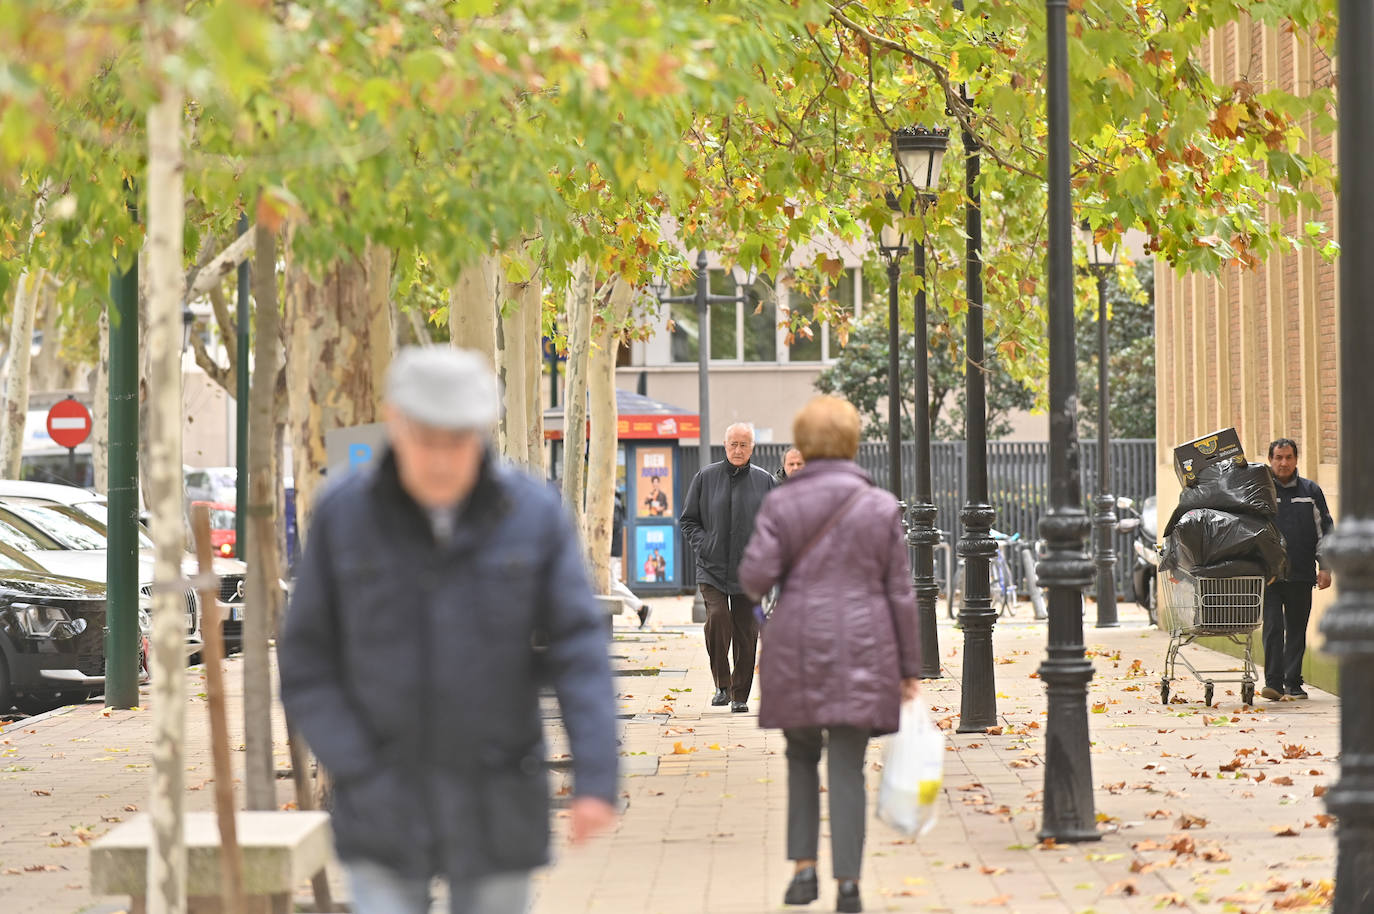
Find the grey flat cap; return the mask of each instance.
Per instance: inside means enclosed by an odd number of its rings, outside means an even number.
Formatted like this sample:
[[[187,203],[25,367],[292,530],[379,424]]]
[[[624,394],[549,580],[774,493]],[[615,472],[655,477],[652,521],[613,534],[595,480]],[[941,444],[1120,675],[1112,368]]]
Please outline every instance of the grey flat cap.
[[[488,430],[495,424],[501,412],[497,381],[485,358],[476,352],[444,346],[404,347],[392,361],[387,380],[387,400],[395,408],[413,420],[429,427],[450,430]]]

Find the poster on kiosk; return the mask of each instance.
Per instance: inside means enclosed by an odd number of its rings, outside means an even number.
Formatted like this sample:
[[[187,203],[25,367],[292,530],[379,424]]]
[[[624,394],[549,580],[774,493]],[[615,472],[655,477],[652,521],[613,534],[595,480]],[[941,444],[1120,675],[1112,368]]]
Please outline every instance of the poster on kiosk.
[[[624,517],[621,570],[624,582],[635,592],[644,595],[682,592],[684,563],[693,560],[689,550],[684,549],[677,521],[681,499],[690,480],[682,480],[680,471],[681,439],[696,439],[700,433],[699,418],[686,410],[630,391],[617,390],[617,487],[624,504]],[[563,439],[564,410],[556,407],[545,410],[545,435],[554,446],[549,465],[558,465],[558,446]]]

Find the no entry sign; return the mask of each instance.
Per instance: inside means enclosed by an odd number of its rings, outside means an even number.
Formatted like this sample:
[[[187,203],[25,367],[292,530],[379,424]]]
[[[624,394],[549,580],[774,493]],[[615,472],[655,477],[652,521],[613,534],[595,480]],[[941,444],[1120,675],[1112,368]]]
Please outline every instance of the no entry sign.
[[[92,418],[86,407],[74,398],[69,397],[56,403],[49,411],[47,417],[47,429],[50,436],[57,445],[73,450],[89,437],[92,426]]]

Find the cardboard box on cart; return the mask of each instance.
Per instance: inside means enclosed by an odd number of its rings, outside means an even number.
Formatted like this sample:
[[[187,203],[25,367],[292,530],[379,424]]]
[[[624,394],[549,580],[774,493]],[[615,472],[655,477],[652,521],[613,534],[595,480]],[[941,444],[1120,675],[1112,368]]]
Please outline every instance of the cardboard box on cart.
[[[1178,446],[1174,448],[1174,468],[1182,486],[1191,486],[1196,482],[1198,473],[1206,466],[1228,459],[1236,459],[1243,462],[1246,458],[1235,428],[1231,427],[1213,432],[1208,435]]]

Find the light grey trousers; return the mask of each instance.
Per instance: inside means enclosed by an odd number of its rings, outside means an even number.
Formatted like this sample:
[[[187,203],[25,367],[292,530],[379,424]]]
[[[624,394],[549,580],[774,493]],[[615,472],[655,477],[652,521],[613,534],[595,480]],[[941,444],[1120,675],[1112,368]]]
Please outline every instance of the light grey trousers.
[[[788,766],[788,857],[792,860],[817,859],[820,823],[820,783],[818,767],[823,748],[828,742],[828,782],[833,874],[836,879],[858,879],[860,875],[866,823],[866,795],[863,765],[870,732],[851,727],[785,729]]]
[[[431,914],[432,895],[430,879],[406,876],[378,863],[356,860],[343,863],[354,895],[352,909],[355,914]],[[450,914],[526,914],[529,903],[530,875],[527,871],[493,875],[476,881],[448,885]]]

